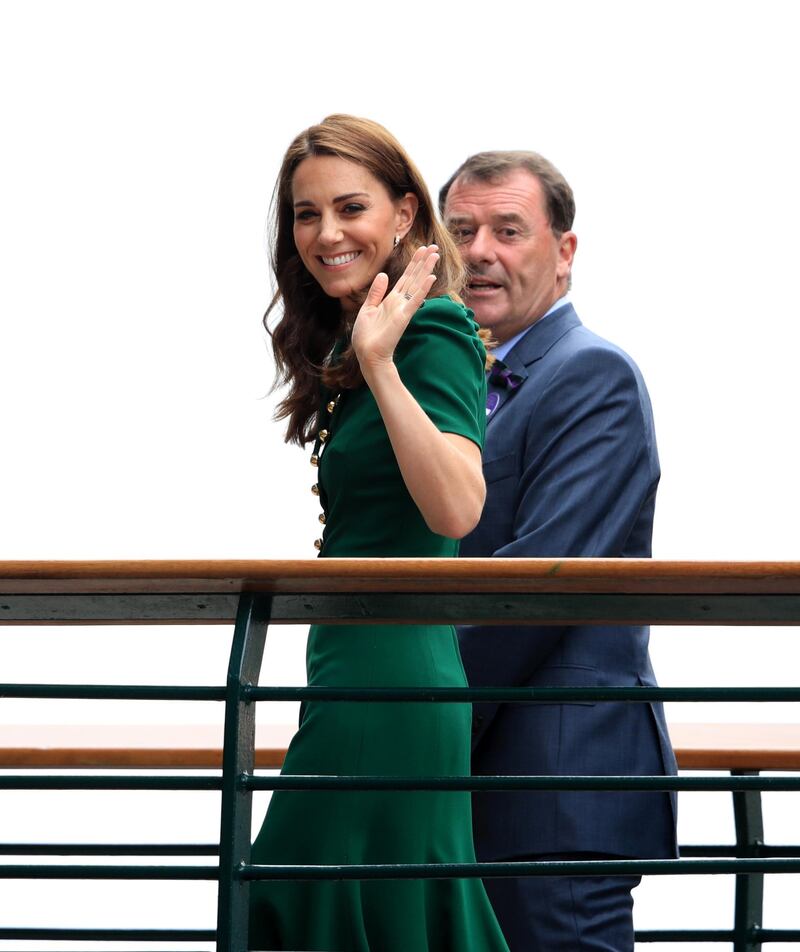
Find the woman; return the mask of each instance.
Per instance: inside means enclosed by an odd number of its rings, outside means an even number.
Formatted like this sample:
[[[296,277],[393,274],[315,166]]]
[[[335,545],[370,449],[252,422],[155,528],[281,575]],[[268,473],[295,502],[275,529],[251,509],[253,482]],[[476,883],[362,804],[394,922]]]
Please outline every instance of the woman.
[[[279,375],[290,387],[277,415],[288,419],[287,440],[303,444],[313,441],[324,534],[317,544],[322,557],[456,556],[459,539],[476,525],[485,498],[480,456],[485,416],[484,350],[469,312],[455,299],[464,275],[453,243],[435,220],[430,198],[419,174],[399,144],[377,123],[337,114],[300,134],[288,148],[276,187],[273,266],[278,288],[270,309],[281,300],[284,312],[272,335]],[[508,952],[480,880],[262,882],[251,885],[250,947],[355,952]],[[469,792],[275,792],[251,858],[257,864],[308,864],[474,862]],[[308,704],[285,761],[284,774],[468,775],[471,708],[466,704],[315,702]],[[360,626],[312,626],[307,650],[308,684],[332,686],[466,686],[454,632],[447,626]]]

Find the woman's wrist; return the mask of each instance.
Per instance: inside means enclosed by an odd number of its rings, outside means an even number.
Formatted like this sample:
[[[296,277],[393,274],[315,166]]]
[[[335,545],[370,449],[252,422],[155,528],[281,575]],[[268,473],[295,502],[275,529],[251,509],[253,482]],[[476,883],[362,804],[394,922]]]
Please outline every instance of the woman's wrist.
[[[365,361],[361,366],[362,374],[367,385],[376,397],[376,390],[396,385],[400,380],[396,365],[392,359],[380,359],[371,361]]]

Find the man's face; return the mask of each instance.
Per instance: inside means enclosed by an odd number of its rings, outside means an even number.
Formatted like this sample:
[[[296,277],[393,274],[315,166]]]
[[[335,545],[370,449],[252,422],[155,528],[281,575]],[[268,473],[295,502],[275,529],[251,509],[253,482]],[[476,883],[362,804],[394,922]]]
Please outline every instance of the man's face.
[[[445,223],[457,241],[470,274],[465,297],[481,326],[490,329],[494,337],[502,344],[541,317],[566,290],[577,239],[573,232],[565,232],[558,238],[551,230],[540,180],[526,170],[519,168],[496,182],[489,182],[459,178],[450,188],[445,205]]]

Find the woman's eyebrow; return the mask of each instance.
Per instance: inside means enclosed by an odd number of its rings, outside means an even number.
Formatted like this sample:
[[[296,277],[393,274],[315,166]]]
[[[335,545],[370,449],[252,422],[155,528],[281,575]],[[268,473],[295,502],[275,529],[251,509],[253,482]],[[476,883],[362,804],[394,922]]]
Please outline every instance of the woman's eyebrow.
[[[337,203],[361,196],[368,197],[368,193],[362,192],[354,192],[334,197],[333,202]],[[300,200],[294,203],[294,207],[313,206],[313,202],[309,200]]]
[[[347,200],[357,197],[368,197],[368,193],[362,192],[354,192],[352,193],[347,193],[347,194],[335,197],[333,200],[336,203]]]

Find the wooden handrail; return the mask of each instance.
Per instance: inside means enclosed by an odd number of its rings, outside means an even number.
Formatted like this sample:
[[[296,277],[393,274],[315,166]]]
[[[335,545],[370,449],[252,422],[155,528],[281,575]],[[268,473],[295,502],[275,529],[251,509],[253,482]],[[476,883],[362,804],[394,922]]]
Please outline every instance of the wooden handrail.
[[[208,725],[18,725],[3,728],[0,738],[0,769],[220,769],[222,762],[222,726]],[[687,723],[677,722],[668,726],[679,767],[683,769],[721,770],[800,770],[800,724],[779,724]],[[271,724],[258,728],[256,740],[256,767],[279,769],[296,727],[290,724]]]
[[[727,770],[800,770],[800,723],[677,723],[669,723],[670,736],[680,769]]]
[[[18,725],[3,727],[0,733],[0,769],[40,768],[45,769],[186,769],[220,769],[222,765],[223,725],[90,725]],[[256,765],[261,768],[280,768],[289,743],[296,729],[293,724],[269,725],[259,728],[256,741]]]
[[[276,594],[368,592],[516,593],[537,592],[660,594],[800,594],[800,562],[669,561],[644,559],[491,559],[321,559],[299,560],[184,560],[0,561],[0,594],[181,593],[223,593],[256,592]]]

